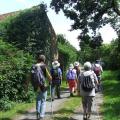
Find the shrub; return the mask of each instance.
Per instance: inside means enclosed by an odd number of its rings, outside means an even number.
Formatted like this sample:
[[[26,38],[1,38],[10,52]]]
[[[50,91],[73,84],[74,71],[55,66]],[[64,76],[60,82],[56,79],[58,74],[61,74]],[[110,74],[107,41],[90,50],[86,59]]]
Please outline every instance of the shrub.
[[[31,88],[29,87],[28,93],[26,94],[25,88],[26,80],[26,76],[29,71],[34,59],[33,58],[32,56],[27,53],[25,53],[22,51],[17,49],[11,45],[0,40],[0,67],[0,101],[1,106],[0,108],[1,110],[5,109],[6,110],[10,109],[12,105],[13,105],[11,101],[17,102],[28,101],[32,101],[34,93],[33,92]]]

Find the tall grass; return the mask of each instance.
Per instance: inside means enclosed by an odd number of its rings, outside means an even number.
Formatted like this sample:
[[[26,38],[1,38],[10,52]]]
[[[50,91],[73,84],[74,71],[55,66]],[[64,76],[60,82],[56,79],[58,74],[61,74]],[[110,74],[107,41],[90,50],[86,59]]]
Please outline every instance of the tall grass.
[[[103,89],[104,99],[104,103],[102,108],[103,116],[103,120],[120,120],[120,87],[119,72],[117,71],[105,71],[103,75]]]

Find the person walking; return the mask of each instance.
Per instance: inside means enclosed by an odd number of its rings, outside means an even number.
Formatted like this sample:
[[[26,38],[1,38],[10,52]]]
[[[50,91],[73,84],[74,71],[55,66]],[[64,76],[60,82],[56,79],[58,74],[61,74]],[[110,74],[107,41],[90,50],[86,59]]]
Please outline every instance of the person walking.
[[[91,112],[91,108],[93,103],[93,99],[95,96],[95,84],[98,84],[98,80],[95,73],[93,73],[95,72],[91,70],[91,66],[92,67],[90,62],[85,62],[84,65],[84,70],[81,74],[80,72],[79,79],[78,78],[80,85],[80,94],[82,97],[82,99],[83,113],[84,111],[83,116],[83,120],[90,120]]]
[[[76,69],[77,77],[79,76],[81,70],[80,69],[80,63],[77,61],[75,61],[74,64],[74,69]]]
[[[77,76],[77,80],[81,71],[80,67],[80,63],[77,61],[75,61],[74,64],[74,69],[76,70]],[[80,90],[78,84],[79,86],[79,81],[77,81],[77,95],[80,96]]]
[[[34,91],[35,90],[37,95],[36,100],[36,105],[37,119],[39,120],[44,119],[45,116],[46,106],[47,90],[47,85],[45,80],[46,80],[47,77],[49,81],[50,84],[52,79],[52,78],[45,63],[46,58],[45,57],[44,55],[39,55],[37,59],[37,63],[32,66],[31,73],[32,73],[31,76],[31,80],[34,87]]]
[[[67,71],[66,78],[69,86],[70,96],[73,97],[74,96],[74,92],[76,92],[77,88],[77,74],[75,69],[74,68],[73,64],[71,64],[70,63],[69,68]]]
[[[93,66],[93,70],[96,75],[98,79],[98,83],[99,83],[97,86],[97,91],[101,91],[102,90],[101,83],[101,76],[103,72],[103,69],[101,65],[100,66],[100,61],[98,60],[96,60],[95,64]]]
[[[55,91],[57,94],[57,98],[61,98],[60,93],[60,88],[62,81],[62,72],[60,68],[60,64],[56,59],[53,63],[52,61],[52,67],[50,71],[52,78],[51,92],[52,96],[52,101],[54,101],[55,95]]]

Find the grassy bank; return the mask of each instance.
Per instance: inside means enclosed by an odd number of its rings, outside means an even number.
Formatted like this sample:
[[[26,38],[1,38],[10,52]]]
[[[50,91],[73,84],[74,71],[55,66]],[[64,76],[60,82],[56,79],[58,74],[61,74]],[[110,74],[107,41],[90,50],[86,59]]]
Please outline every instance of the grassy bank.
[[[17,115],[19,115],[26,112],[26,111],[35,105],[35,103],[19,103],[21,104],[16,104],[14,108],[13,106],[13,109],[10,110],[5,112],[6,111],[1,111],[0,114],[0,120],[11,120]]]
[[[103,120],[120,120],[120,90],[119,92],[120,86],[120,80],[117,79],[119,79],[118,74],[118,72],[116,72],[106,71],[105,73],[104,71],[103,78],[103,82],[104,92],[103,90],[104,98],[104,102],[102,110],[104,118],[103,116]]]
[[[72,114],[77,106],[80,106],[80,97],[71,97],[73,98],[69,98],[66,102],[59,106],[62,106],[60,107],[61,109],[54,114],[54,116],[55,120],[68,120],[68,119]],[[15,115],[21,115],[23,113],[27,112],[27,110],[31,109],[34,105],[35,107],[35,103],[19,103],[21,104],[17,104],[13,107],[14,108],[8,111],[1,111],[0,114],[0,120],[11,120],[15,117],[17,116]],[[67,85],[65,80],[64,82],[63,80],[61,88],[62,90],[66,90],[66,87],[68,87],[68,83]],[[48,91],[48,97],[49,95],[49,89]]]
[[[80,97],[71,97],[73,98],[69,98],[66,102],[62,104],[62,108],[56,112],[54,114],[54,120],[69,120],[72,115],[73,114],[74,114],[75,109],[78,107],[80,107],[81,101]]]

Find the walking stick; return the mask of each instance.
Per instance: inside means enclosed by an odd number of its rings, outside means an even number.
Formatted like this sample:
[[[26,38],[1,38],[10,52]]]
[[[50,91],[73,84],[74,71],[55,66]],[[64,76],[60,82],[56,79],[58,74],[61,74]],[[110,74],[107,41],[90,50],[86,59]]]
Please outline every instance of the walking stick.
[[[52,96],[51,87],[52,89],[51,85],[50,83],[50,94],[51,106],[51,114],[53,118],[53,107],[52,100]]]

